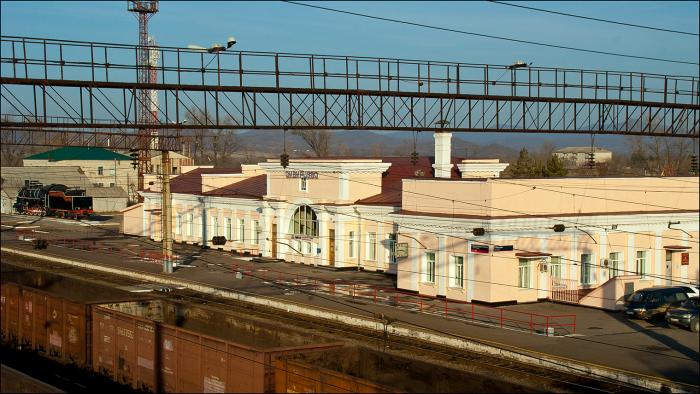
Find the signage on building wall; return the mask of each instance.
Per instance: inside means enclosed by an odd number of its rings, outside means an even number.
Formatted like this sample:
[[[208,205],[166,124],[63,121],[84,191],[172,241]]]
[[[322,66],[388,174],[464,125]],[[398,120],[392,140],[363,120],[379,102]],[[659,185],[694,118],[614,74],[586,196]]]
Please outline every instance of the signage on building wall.
[[[495,245],[494,248],[494,252],[505,251],[513,251],[513,245]]]
[[[285,171],[286,178],[293,179],[303,178],[310,179],[318,179],[318,172],[316,171],[309,171],[296,170],[292,171]]]
[[[395,257],[398,258],[404,258],[408,257],[408,243],[396,243],[395,248]]]
[[[471,252],[474,253],[480,253],[485,254],[489,252],[489,246],[487,245],[478,245],[475,244],[471,245]]]
[[[689,265],[689,253],[687,252],[681,254],[681,265]]]

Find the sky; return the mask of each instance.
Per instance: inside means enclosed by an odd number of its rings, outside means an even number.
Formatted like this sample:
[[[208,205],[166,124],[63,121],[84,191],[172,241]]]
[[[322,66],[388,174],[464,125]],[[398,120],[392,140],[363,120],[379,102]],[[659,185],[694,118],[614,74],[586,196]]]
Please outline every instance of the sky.
[[[185,47],[189,44],[207,47],[215,43],[224,44],[229,36],[236,36],[236,50],[397,58],[484,64],[508,65],[519,59],[540,67],[560,67],[616,71],[628,71],[688,76],[699,76],[698,66],[618,57],[556,49],[440,31],[324,11],[278,1],[256,2],[161,1],[159,12],[150,20],[150,33],[161,46]],[[532,11],[484,1],[468,2],[339,2],[313,2],[316,5],[471,32],[626,54],[700,62],[699,37],[622,26]],[[24,2],[3,0],[0,4],[0,33],[4,35],[128,44],[138,44],[138,21],[127,9],[127,1],[105,2],[34,1]],[[522,2],[518,4],[556,11],[695,33],[699,31],[700,10],[698,1],[581,2]],[[467,138],[479,142],[514,143],[511,138],[516,137],[520,142],[533,140],[533,134],[512,136],[508,133],[470,133]],[[622,136],[602,136],[601,142],[629,147]],[[562,135],[548,135],[558,145],[566,144]]]
[[[236,36],[238,50],[370,56],[496,64],[510,64],[519,59],[541,66],[648,72],[679,75],[698,75],[698,66],[666,63],[575,52],[469,36],[332,13],[277,1],[263,2],[183,2],[160,2],[160,10],[150,21],[150,31],[160,45],[181,47],[191,44],[208,46],[216,42],[224,44],[228,36]],[[699,62],[698,37],[645,30],[542,13],[486,2],[319,2],[313,4],[351,11],[492,35],[614,52]],[[7,35],[133,44],[139,39],[137,19],[126,10],[126,2],[27,2],[1,1],[1,35]],[[519,4],[558,11],[691,32],[698,32],[699,11],[698,2],[665,2],[524,2]]]

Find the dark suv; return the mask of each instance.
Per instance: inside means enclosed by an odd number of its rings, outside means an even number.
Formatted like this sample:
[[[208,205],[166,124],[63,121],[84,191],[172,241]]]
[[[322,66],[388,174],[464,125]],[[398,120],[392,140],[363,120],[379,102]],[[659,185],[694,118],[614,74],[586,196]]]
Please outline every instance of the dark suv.
[[[664,316],[669,306],[679,301],[684,301],[688,299],[685,288],[680,287],[652,287],[635,291],[627,300],[625,314],[629,316],[646,320],[656,320]]]

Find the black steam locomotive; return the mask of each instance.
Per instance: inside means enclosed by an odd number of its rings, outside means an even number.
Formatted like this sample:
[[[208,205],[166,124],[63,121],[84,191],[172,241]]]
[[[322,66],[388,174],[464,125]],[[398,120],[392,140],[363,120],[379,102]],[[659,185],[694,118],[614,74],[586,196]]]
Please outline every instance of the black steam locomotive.
[[[51,184],[45,186],[37,182],[33,181],[21,188],[13,206],[19,214],[38,216],[52,216],[75,219],[86,218],[93,214],[93,198],[86,195],[85,189],[71,188],[61,184]]]

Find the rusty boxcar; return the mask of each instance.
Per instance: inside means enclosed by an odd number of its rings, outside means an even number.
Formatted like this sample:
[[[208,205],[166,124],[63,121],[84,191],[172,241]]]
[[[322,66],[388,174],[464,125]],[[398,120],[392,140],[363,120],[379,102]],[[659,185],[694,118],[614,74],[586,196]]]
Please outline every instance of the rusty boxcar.
[[[0,330],[3,342],[19,348],[36,350],[45,355],[64,362],[74,363],[80,366],[91,365],[90,335],[91,327],[91,317],[90,306],[95,303],[102,304],[108,301],[122,301],[146,298],[143,296],[66,277],[38,271],[22,269],[2,263],[2,280],[0,284],[0,299],[1,317]]]
[[[278,393],[316,393],[337,392],[362,393],[385,392],[448,393],[477,392],[539,392],[539,390],[524,386],[510,378],[494,373],[489,374],[472,367],[458,368],[416,357],[406,356],[356,346],[294,355],[276,360],[276,389]]]
[[[163,300],[151,300],[142,302],[116,303],[93,307],[93,368],[133,387],[153,391],[178,392],[275,392],[275,373],[274,362],[280,357],[312,351],[340,347],[344,343],[310,335],[284,326],[237,315],[221,309]]]

